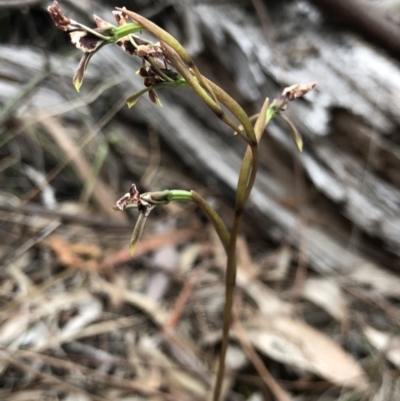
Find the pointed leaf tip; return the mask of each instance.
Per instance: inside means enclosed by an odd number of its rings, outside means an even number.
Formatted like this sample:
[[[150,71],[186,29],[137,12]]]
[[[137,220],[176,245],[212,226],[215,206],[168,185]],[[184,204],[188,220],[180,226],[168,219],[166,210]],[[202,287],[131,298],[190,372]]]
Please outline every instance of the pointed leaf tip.
[[[134,243],[130,243],[129,246],[129,251],[131,256],[135,255],[134,254],[137,242],[132,242]]]
[[[136,103],[138,99],[138,97],[137,97],[133,99],[129,98],[126,103],[129,109],[133,107]]]
[[[161,107],[163,107],[163,106],[157,94],[154,90],[150,90],[149,93],[149,97],[152,102],[157,105]]]
[[[285,121],[289,128],[295,141],[296,145],[301,153],[303,150],[303,141],[301,136],[299,132],[291,121],[285,116],[281,114],[278,114],[280,118],[281,118]]]
[[[300,152],[303,152],[303,143],[301,139],[298,141],[296,139],[296,144]]]
[[[133,107],[141,96],[152,89],[151,87],[147,87],[137,92],[128,98],[126,102],[128,107],[129,108]]]
[[[80,87],[81,89],[82,83],[83,81],[78,79],[74,79],[73,82],[73,84],[77,92],[80,92]]]
[[[301,136],[299,132],[294,126],[292,123],[292,132],[296,145],[300,152],[304,151],[303,150],[303,141]]]
[[[78,66],[73,78],[73,84],[78,93],[79,92],[83,82],[84,76],[85,71],[89,62],[91,58],[94,53],[93,52],[91,53],[84,53],[84,54],[81,59]]]
[[[129,245],[129,250],[131,255],[134,255],[133,254],[142,234],[147,218],[148,215],[153,207],[147,206],[144,210],[140,211],[139,215],[132,233]]]

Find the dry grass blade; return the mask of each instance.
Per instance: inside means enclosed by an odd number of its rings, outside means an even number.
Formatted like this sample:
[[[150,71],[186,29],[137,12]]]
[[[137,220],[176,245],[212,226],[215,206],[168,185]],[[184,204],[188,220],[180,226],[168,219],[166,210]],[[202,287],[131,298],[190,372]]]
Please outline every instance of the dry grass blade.
[[[168,318],[168,312],[156,302],[152,299],[144,294],[127,290],[128,289],[122,289],[104,280],[99,277],[95,277],[93,282],[100,291],[106,293],[104,294],[109,294],[110,297],[116,299],[121,299],[126,302],[132,305],[145,312],[155,323],[161,327],[164,325]]]
[[[49,339],[49,340],[40,344],[33,349],[39,352],[62,345],[64,343],[70,342],[75,340],[94,336],[135,326],[138,322],[137,318],[133,317],[125,317],[121,318],[94,324],[80,329],[68,330],[64,330],[58,335]],[[99,317],[93,314],[91,315],[91,319]]]
[[[72,162],[73,165],[83,183],[90,179],[90,175],[91,167],[80,150],[67,133],[57,119],[51,117],[40,120],[40,123],[50,134]],[[115,203],[116,196],[108,185],[98,178],[93,185],[93,197],[95,201],[105,214],[116,220],[126,221],[126,217],[121,214],[112,213],[111,206]]]
[[[112,375],[107,374],[98,370],[89,368],[80,364],[70,361],[46,355],[36,352],[25,350],[19,350],[14,353],[14,356],[34,360],[39,360],[47,364],[55,367],[73,371],[80,371],[84,374],[96,377],[104,383],[107,383],[113,386],[117,386],[141,393],[141,394],[151,396],[160,396],[166,399],[170,399],[169,395],[147,385],[145,385],[135,380],[129,379],[125,379]]]
[[[90,399],[94,401],[108,401],[108,400],[100,396],[93,394],[91,394],[84,390],[78,387],[64,381],[51,374],[44,373],[27,364],[17,360],[13,355],[5,352],[1,350],[2,357],[6,359],[10,364],[23,371],[33,374],[44,382],[54,386],[54,388],[66,391],[82,394],[86,396]]]

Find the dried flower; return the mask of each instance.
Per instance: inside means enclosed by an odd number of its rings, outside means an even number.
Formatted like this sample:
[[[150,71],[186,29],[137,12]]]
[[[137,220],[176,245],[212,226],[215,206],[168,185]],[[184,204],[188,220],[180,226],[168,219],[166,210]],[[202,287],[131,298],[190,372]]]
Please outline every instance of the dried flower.
[[[75,21],[70,19],[67,17],[65,15],[60,8],[57,1],[54,1],[52,5],[47,8],[47,9],[52,20],[56,27],[64,31],[69,31],[72,29],[74,29]]]
[[[144,195],[143,199],[142,197],[137,189],[136,185],[132,184],[129,192],[124,195],[116,202],[116,207],[120,210],[124,210],[129,204],[137,208],[139,212],[139,216],[132,233],[129,246],[130,253],[133,254],[136,246],[142,234],[147,219],[152,209],[157,205],[151,202],[151,194],[142,194]]]
[[[113,11],[112,13],[118,25],[121,26],[126,25],[128,22],[129,17],[122,11]],[[123,7],[122,10],[126,10],[126,7]]]
[[[316,82],[310,82],[312,83],[302,84],[295,84],[289,87],[285,88],[282,94],[290,101],[292,101],[304,96],[305,95],[309,92],[316,86]]]
[[[73,79],[73,83],[78,93],[83,81],[84,74],[92,54],[98,50],[112,38],[112,30],[114,26],[106,21],[95,15],[94,18],[97,28],[92,29],[81,24],[72,19],[68,18],[63,12],[59,6],[58,2],[54,0],[53,4],[48,7],[48,12],[54,23],[58,28],[69,33],[72,43],[79,49],[85,53],[81,59]]]
[[[141,58],[142,62],[142,66],[138,75],[142,77],[145,88],[129,98],[127,102],[130,107],[135,103],[140,96],[149,91],[150,100],[156,104],[161,105],[160,100],[154,90],[160,87],[169,86],[177,86],[186,84],[182,76],[175,71],[170,69],[171,63],[165,55],[163,49],[159,42],[154,44],[135,35],[133,33],[143,30],[143,26],[135,22],[129,22],[131,19],[126,12],[125,8],[112,12],[118,25],[117,27],[99,17],[94,14],[94,20],[96,24],[96,28],[90,28],[67,17],[60,8],[58,2],[54,0],[53,4],[48,7],[48,11],[55,25],[60,29],[69,33],[72,43],[79,49],[84,52],[73,78],[73,83],[77,91],[79,91],[84,79],[84,74],[91,58],[93,54],[106,44],[115,43],[130,55],[135,55]]]
[[[140,194],[135,184],[132,184],[130,189],[129,192],[122,196],[116,203],[117,208],[120,210],[124,210],[127,205],[130,204],[138,205],[140,201]]]
[[[316,86],[315,82],[304,84],[295,84],[289,87],[285,88],[280,96],[272,102],[268,109],[269,116],[268,120],[277,115],[282,118],[285,123],[286,123],[292,134],[296,144],[299,150],[302,151],[303,147],[303,143],[302,138],[300,134],[290,119],[282,115],[281,112],[285,111],[288,107],[288,103],[302,97],[312,90]]]
[[[280,96],[271,103],[270,108],[275,114],[286,110],[288,106],[288,101],[293,101],[305,95],[309,92],[316,86],[315,82],[304,84],[295,84],[289,87],[285,88]]]
[[[91,56],[103,46],[107,44],[119,41],[125,43],[129,43],[129,39],[124,40],[121,35],[119,28],[104,20],[94,14],[94,20],[96,24],[96,28],[92,29],[69,18],[62,11],[57,1],[48,7],[48,12],[54,24],[60,29],[69,33],[72,43],[79,49],[85,53],[80,61],[78,68],[73,79],[73,83],[77,91],[79,91],[83,81],[84,73],[90,60]],[[127,19],[121,12],[117,12],[118,18],[116,18],[119,25],[126,25]],[[131,24],[131,31],[138,31],[142,29],[141,25],[135,24]],[[133,54],[135,49],[132,44],[129,48],[126,44],[125,49],[128,53]]]

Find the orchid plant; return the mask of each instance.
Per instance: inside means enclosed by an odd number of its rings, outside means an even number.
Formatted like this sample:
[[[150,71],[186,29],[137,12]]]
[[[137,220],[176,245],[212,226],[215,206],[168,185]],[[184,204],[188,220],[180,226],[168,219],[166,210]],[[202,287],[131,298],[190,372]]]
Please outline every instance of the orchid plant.
[[[281,95],[270,103],[268,97],[264,102],[259,113],[255,116],[249,117],[240,105],[219,86],[201,74],[193,60],[182,45],[170,34],[149,20],[138,14],[123,8],[118,8],[113,12],[116,26],[94,15],[95,28],[88,27],[67,17],[62,11],[56,0],[47,9],[56,27],[69,33],[72,43],[84,52],[73,79],[73,83],[77,91],[81,89],[85,71],[92,56],[106,45],[115,44],[129,54],[141,59],[141,67],[136,74],[143,79],[144,88],[126,99],[128,107],[132,107],[142,95],[147,93],[151,101],[157,105],[162,106],[156,90],[163,88],[174,88],[185,85],[190,87],[213,112],[221,120],[247,143],[247,147],[239,174],[236,192],[235,211],[230,231],[217,213],[196,191],[176,190],[166,190],[140,194],[134,183],[127,193],[118,200],[114,208],[121,211],[131,207],[139,209],[139,216],[130,239],[130,252],[133,253],[142,233],[146,220],[153,208],[175,201],[190,201],[196,203],[207,215],[214,227],[223,245],[227,255],[227,262],[225,282],[225,301],[222,340],[216,381],[213,393],[213,401],[220,400],[225,370],[225,360],[229,339],[229,331],[231,324],[236,275],[236,244],[245,205],[254,184],[258,167],[258,145],[268,123],[275,117],[281,117],[288,126],[300,151],[303,146],[302,138],[291,121],[282,114],[290,102],[305,95],[314,88],[315,83],[297,84],[284,89]],[[144,39],[137,34],[143,31],[149,31],[158,41],[154,43]],[[225,114],[221,105],[229,111],[235,120]]]

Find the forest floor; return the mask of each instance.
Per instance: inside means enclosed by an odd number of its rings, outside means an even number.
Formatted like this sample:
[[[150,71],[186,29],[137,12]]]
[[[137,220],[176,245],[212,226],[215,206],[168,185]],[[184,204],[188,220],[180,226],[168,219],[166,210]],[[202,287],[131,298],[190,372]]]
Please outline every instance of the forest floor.
[[[113,210],[116,201],[135,183],[141,192],[168,189],[194,189],[207,199],[229,225],[233,211],[232,195],[222,184],[218,195],[213,189],[223,181],[188,167],[177,153],[154,126],[151,112],[134,124],[120,111],[125,105],[125,97],[116,101],[110,89],[122,83],[122,76],[96,76],[96,64],[88,73],[88,84],[78,97],[69,86],[75,64],[63,54],[61,41],[52,43],[57,66],[65,65],[66,71],[43,72],[40,57],[44,38],[53,35],[54,26],[37,36],[32,48],[32,27],[24,13],[14,14],[7,9],[2,15],[4,21],[16,21],[14,31],[5,28],[7,45],[1,45],[0,98],[5,106],[0,111],[0,401],[162,401],[198,401],[211,399],[220,346],[225,290],[224,278],[226,259],[222,245],[203,213],[192,203],[175,203],[156,208],[150,215],[142,237],[132,257],[129,252],[129,240],[138,214]],[[306,201],[315,196],[323,213],[301,213],[299,199],[277,195],[286,192],[279,187],[274,201],[282,207],[280,217],[295,213],[296,225],[277,241],[273,227],[266,240],[265,216],[244,222],[237,246],[238,270],[234,312],[224,389],[224,401],[400,401],[400,277],[393,254],[385,251],[383,238],[364,235],[338,207],[322,193],[286,150],[269,135],[267,146],[274,163],[266,155],[265,177],[270,178],[285,163],[281,177],[288,178],[289,187],[307,186]],[[337,227],[330,224],[328,213],[345,233],[352,232],[344,250],[359,264],[358,251],[380,261],[351,268],[344,272],[311,267],[308,230],[316,221],[321,233],[337,234]],[[178,117],[194,106],[189,94],[188,105],[171,102]],[[35,10],[30,22],[37,20],[40,30],[45,26],[44,10]],[[204,113],[206,123],[198,129],[199,133],[209,128],[207,113],[200,108],[193,113]],[[333,256],[321,246],[317,256]],[[398,172],[394,166],[393,185],[398,181]],[[398,149],[391,141],[386,152]],[[25,35],[26,47],[18,35]],[[347,135],[343,141],[349,147]]]
[[[108,149],[111,166],[95,166],[79,175],[79,165],[91,165],[83,153],[77,153],[70,164],[55,163],[55,155],[70,151],[63,141],[52,147],[41,145],[33,158],[30,151],[38,137],[14,132],[9,142],[3,144],[0,249],[1,266],[0,277],[0,400],[40,400],[202,400],[208,397],[213,383],[221,332],[225,259],[222,245],[202,214],[192,204],[178,203],[159,208],[151,214],[144,234],[133,257],[129,254],[128,245],[136,214],[112,211],[113,204],[129,187],[123,179],[120,189],[106,182],[107,170],[118,170],[120,176],[130,177],[119,160],[118,145],[142,164],[143,176],[134,178],[144,186],[159,190],[165,181],[172,187],[196,188],[228,215],[231,211],[224,201],[214,198],[168,155],[161,160],[159,145],[152,132],[148,143],[139,141],[130,148],[122,143]],[[307,258],[302,249],[294,250],[287,241],[275,245],[259,239],[248,224],[238,244],[238,284],[225,390],[227,400],[391,400],[400,391],[398,373],[394,367],[399,364],[400,340],[391,334],[400,323],[400,311],[381,294],[372,295],[341,278],[318,275],[308,270]],[[109,188],[104,199],[96,199],[96,188]],[[13,160],[14,147],[22,157]],[[301,229],[286,235],[301,235]],[[46,174],[36,168],[45,165]],[[299,221],[300,227],[306,228],[306,223]]]

